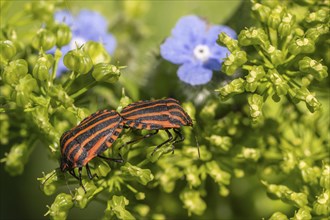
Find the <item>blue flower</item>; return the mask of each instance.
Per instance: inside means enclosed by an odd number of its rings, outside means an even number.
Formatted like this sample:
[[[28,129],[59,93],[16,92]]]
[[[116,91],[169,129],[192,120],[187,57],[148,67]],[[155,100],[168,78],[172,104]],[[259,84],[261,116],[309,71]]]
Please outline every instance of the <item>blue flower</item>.
[[[175,64],[181,65],[177,72],[179,78],[184,82],[193,85],[198,85],[205,84],[211,80],[212,76],[212,71],[219,71],[224,58],[230,53],[227,48],[220,46],[216,43],[218,36],[221,32],[224,32],[233,38],[237,38],[236,32],[227,26],[211,25],[197,16],[190,15],[181,18],[172,31],[172,36],[168,37],[160,47],[160,53],[163,58]]]
[[[70,12],[65,10],[55,12],[55,20],[60,23],[63,22],[67,24],[71,28],[72,34],[72,38],[71,42],[67,45],[61,48],[61,51],[63,55],[59,61],[57,75],[69,70],[63,65],[63,56],[69,51],[75,49],[77,45],[80,46],[89,41],[101,42],[109,54],[113,54],[116,46],[116,40],[113,35],[107,32],[108,25],[106,20],[103,16],[98,13],[94,11],[86,10],[81,10],[77,16],[73,16]],[[54,52],[55,48],[49,51],[50,52]]]

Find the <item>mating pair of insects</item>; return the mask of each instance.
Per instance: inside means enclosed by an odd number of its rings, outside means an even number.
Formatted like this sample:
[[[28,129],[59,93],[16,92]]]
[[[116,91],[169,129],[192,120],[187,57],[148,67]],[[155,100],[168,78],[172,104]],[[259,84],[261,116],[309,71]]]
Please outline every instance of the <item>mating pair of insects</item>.
[[[73,176],[80,181],[80,185],[84,188],[82,182],[81,172],[83,167],[86,167],[88,177],[92,180],[93,176],[87,163],[94,158],[97,157],[120,162],[122,159],[107,158],[101,155],[106,150],[112,146],[124,128],[128,128],[152,130],[153,132],[134,140],[125,143],[130,144],[157,134],[159,130],[165,130],[169,138],[154,149],[153,154],[160,146],[172,141],[172,145],[185,139],[180,130],[181,126],[193,126],[193,123],[189,115],[183,109],[178,101],[172,98],[149,101],[141,101],[133,103],[127,106],[119,113],[114,110],[102,110],[92,114],[80,122],[80,124],[65,132],[60,139],[61,155],[60,168],[62,172],[68,171]],[[174,138],[168,129],[172,129],[176,134]],[[78,176],[73,170],[78,167]]]

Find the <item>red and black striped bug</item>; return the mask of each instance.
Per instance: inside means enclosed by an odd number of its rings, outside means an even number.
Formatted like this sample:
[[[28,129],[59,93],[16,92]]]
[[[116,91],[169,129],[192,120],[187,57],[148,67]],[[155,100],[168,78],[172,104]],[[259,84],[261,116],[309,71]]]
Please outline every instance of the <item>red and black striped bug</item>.
[[[122,159],[118,159],[108,158],[101,155],[100,154],[112,146],[112,145],[118,137],[122,130],[124,123],[122,118],[115,110],[101,110],[84,119],[80,124],[65,132],[60,139],[61,154],[60,169],[63,172],[67,171],[74,177],[79,180],[80,184],[86,193],[86,191],[82,183],[81,172],[83,167],[85,166],[87,171],[88,176],[91,180],[93,176],[88,165],[88,162],[97,156],[101,158],[115,161],[122,162]],[[73,169],[78,168],[78,177]]]
[[[135,142],[152,136],[158,133],[159,130],[165,130],[168,136],[168,140],[165,141],[159,145],[155,148],[152,154],[160,147],[167,143],[172,141],[172,146],[174,151],[174,144],[175,144],[184,140],[184,137],[181,132],[180,128],[183,126],[193,126],[192,120],[190,117],[181,106],[179,102],[175,99],[171,98],[165,98],[167,99],[153,100],[141,101],[133,103],[127,106],[122,110],[120,114],[124,121],[124,126],[132,128],[139,129],[153,130],[155,131],[135,140],[127,142],[126,144],[130,144]],[[168,130],[172,128],[176,135],[174,139],[172,135]],[[179,140],[176,139],[179,137]]]

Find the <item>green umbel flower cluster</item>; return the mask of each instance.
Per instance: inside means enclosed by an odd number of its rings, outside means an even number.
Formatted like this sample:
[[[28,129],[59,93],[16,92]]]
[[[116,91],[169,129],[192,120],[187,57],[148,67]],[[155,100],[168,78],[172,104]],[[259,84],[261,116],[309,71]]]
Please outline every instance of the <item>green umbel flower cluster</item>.
[[[131,75],[121,76],[121,67],[110,64],[110,56],[99,42],[88,42],[62,55],[60,48],[68,44],[72,36],[69,25],[54,23],[54,11],[64,6],[63,2],[33,1],[20,13],[1,27],[0,42],[1,55],[0,92],[0,143],[7,150],[1,161],[4,165],[4,170],[13,176],[23,174],[26,162],[39,163],[29,159],[38,145],[48,149],[51,159],[55,161],[60,158],[59,140],[63,132],[73,127],[91,113],[102,108],[112,108],[119,112],[131,102],[145,99],[160,98],[165,90],[168,97],[179,90],[183,107],[193,120],[194,127],[182,127],[185,140],[174,147],[167,143],[152,154],[154,148],[168,138],[166,132],[161,131],[154,137],[129,146],[125,143],[150,132],[125,129],[112,147],[102,154],[109,158],[123,157],[124,163],[116,163],[94,157],[89,163],[94,178],[89,180],[85,167],[82,171],[82,182],[86,193],[75,178],[57,169],[44,171],[36,183],[47,196],[53,196],[53,201],[47,208],[46,214],[52,219],[66,219],[71,217],[73,208],[85,213],[91,203],[99,205],[104,212],[91,214],[106,219],[183,219],[188,217],[211,219],[240,219],[247,218],[296,219],[327,218],[330,213],[329,204],[330,188],[329,133],[328,70],[330,59],[326,49],[329,44],[329,1],[311,0],[273,1],[252,1],[250,10],[255,19],[254,26],[241,30],[237,40],[230,38],[224,34],[219,35],[218,43],[228,48],[230,52],[222,66],[222,71],[229,76],[230,82],[217,90],[220,98],[203,88],[195,97],[188,100],[185,89],[172,82],[166,74],[164,78],[157,78],[160,73],[177,72],[149,55],[150,59],[146,61],[144,50],[149,32],[147,25],[140,20],[148,10],[149,2],[115,3],[119,11],[114,25],[119,48],[115,58],[124,61]],[[63,58],[68,73],[56,76],[59,58]],[[19,26],[31,22],[34,29],[28,34],[20,34]],[[52,55],[46,51],[54,46],[58,47]],[[242,22],[238,18],[232,17],[235,22]],[[149,94],[162,94],[157,97]]]

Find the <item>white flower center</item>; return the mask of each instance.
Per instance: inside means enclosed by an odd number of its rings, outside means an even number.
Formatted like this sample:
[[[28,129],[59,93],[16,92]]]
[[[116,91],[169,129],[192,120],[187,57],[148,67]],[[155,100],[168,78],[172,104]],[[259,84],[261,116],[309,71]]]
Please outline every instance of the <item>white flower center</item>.
[[[209,59],[210,55],[211,55],[209,47],[205,45],[197,45],[194,49],[193,53],[194,53],[195,58],[196,58],[201,61],[203,62]]]

